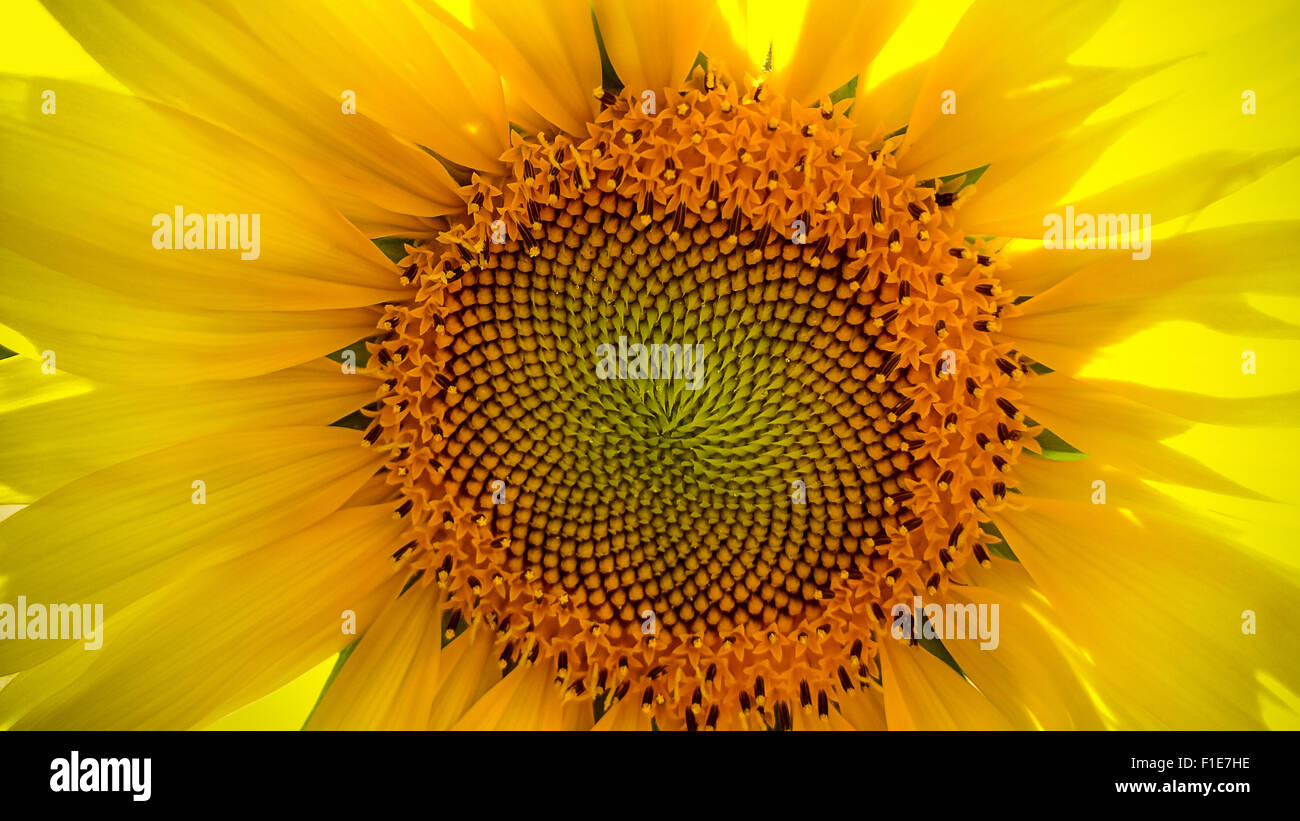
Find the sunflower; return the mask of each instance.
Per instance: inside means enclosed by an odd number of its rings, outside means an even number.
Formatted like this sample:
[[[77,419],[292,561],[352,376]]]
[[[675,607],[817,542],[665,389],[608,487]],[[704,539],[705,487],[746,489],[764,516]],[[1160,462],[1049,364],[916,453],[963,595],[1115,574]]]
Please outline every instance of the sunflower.
[[[0,643],[0,727],[201,728],[298,682],[319,690],[307,728],[763,729],[846,728],[1251,728],[1289,722],[1299,684],[1291,467],[1269,472],[1300,399],[1276,346],[1294,339],[1296,221],[1232,214],[1296,154],[1297,128],[1279,114],[1294,97],[1294,8],[1152,17],[1149,5],[998,0],[955,9],[911,2],[502,2],[114,3],[45,2],[54,19],[106,73],[3,77],[0,341],[14,354],[1,361],[0,601],[102,604],[102,647],[88,651],[75,636]],[[1194,322],[1204,358],[1157,335]],[[1212,431],[1205,459],[1170,440]],[[28,614],[0,609],[0,637]]]

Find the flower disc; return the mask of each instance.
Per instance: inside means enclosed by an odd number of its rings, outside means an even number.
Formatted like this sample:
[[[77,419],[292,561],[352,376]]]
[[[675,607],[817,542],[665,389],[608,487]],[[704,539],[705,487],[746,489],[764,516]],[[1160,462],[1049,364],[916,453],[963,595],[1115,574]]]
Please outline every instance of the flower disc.
[[[947,586],[970,556],[988,561],[978,508],[1006,495],[1005,479],[1028,429],[1012,400],[1028,363],[987,336],[1012,298],[996,284],[997,254],[960,236],[954,214],[969,186],[899,177],[893,170],[894,140],[857,143],[829,100],[811,109],[701,73],[658,109],[638,95],[610,96],[585,141],[535,136],[503,155],[513,177],[500,191],[476,179],[465,190],[467,212],[436,242],[410,247],[406,276],[420,285],[416,305],[387,310],[372,363],[385,382],[368,443],[387,449],[390,481],[400,487],[412,535],[398,555],[444,587],[455,612],[448,630],[482,618],[500,633],[502,665],[547,663],[566,692],[609,710],[625,700],[641,705],[663,727],[792,725],[796,709],[826,717],[837,694],[878,683],[877,642],[887,640],[890,609]]]

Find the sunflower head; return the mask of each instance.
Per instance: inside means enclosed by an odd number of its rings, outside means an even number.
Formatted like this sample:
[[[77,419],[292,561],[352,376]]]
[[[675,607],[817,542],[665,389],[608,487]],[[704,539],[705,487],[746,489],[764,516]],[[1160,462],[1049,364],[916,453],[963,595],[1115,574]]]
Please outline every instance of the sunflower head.
[[[1243,645],[1235,614],[1276,611],[1297,589],[1283,549],[1239,550],[1212,510],[1269,502],[1168,443],[1197,424],[1266,425],[1295,415],[1296,393],[1245,401],[1154,386],[1168,350],[1135,366],[1126,381],[1094,378],[1111,345],[1170,320],[1190,320],[1224,333],[1294,338],[1295,326],[1251,307],[1247,293],[1295,294],[1293,221],[1189,231],[1177,224],[1296,154],[1300,131],[1273,152],[1226,120],[1218,131],[1250,149],[1176,161],[1097,190],[1076,184],[1120,137],[1163,110],[1123,96],[1135,82],[1172,77],[1221,103],[1222,51],[1200,70],[1155,48],[1143,65],[1075,62],[1112,9],[1051,2],[978,2],[951,14],[945,43],[929,3],[726,4],[476,0],[463,16],[432,0],[366,6],[208,1],[183,8],[48,1],[54,16],[112,76],[113,92],[55,80],[0,80],[0,150],[21,160],[3,179],[0,338],[17,354],[0,363],[0,501],[25,505],[0,524],[0,594],[104,603],[104,655],[87,658],[65,643],[0,643],[0,702],[0,726],[206,725],[338,654],[309,727],[792,728],[1189,726],[1259,726],[1259,687],[1300,688],[1290,628]],[[174,210],[264,229],[255,253],[175,241],[167,250],[138,241],[150,215]],[[1177,486],[1213,495],[1204,512],[1179,501]],[[1148,625],[1125,617],[1136,594],[1156,613]],[[1258,76],[1295,74],[1291,63],[1260,61]],[[1151,686],[1171,666],[1187,692]],[[1159,142],[1194,132],[1160,119]],[[1256,30],[1206,13],[1224,31]],[[932,55],[912,35],[936,34]]]
[[[979,519],[1003,498],[1028,425],[1013,403],[1026,362],[989,335],[1014,300],[995,275],[1005,264],[987,243],[966,240],[958,224],[963,180],[917,180],[897,169],[898,136],[857,137],[840,104],[799,105],[756,83],[697,67],[687,84],[655,93],[606,93],[586,140],[536,134],[504,153],[505,180],[476,179],[464,189],[467,212],[436,240],[411,248],[403,276],[419,289],[415,301],[385,310],[372,360],[383,387],[366,441],[381,449],[412,526],[410,563],[443,587],[458,619],[483,620],[499,632],[503,668],[543,660],[565,692],[579,698],[634,697],[662,725],[744,726],[755,711],[788,726],[794,708],[828,715],[830,694],[877,683],[876,645],[894,604],[939,593],[968,561],[990,562]]]

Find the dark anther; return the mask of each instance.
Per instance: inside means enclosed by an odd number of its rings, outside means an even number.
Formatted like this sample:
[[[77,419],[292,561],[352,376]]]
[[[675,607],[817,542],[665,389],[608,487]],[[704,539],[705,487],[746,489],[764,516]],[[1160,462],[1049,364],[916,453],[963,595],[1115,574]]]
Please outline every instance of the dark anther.
[[[948,540],[948,545],[955,548],[957,546],[960,536],[965,526],[959,522],[953,529]]]
[[[837,670],[840,684],[843,690],[848,691],[855,689],[850,676],[845,668],[841,665]],[[882,621],[883,619],[883,611],[882,613]],[[875,605],[878,609],[878,604]]]

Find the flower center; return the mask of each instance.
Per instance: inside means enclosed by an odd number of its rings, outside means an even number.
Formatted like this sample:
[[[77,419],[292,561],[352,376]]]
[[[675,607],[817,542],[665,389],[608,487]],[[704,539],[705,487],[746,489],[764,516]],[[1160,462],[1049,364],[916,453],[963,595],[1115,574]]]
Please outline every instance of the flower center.
[[[952,227],[958,192],[897,174],[893,140],[858,142],[829,101],[810,109],[701,74],[661,106],[646,106],[644,95],[609,96],[587,139],[525,140],[503,156],[514,172],[501,190],[478,178],[466,189],[467,214],[437,241],[412,250],[406,276],[420,285],[415,302],[387,309],[372,364],[385,381],[368,443],[387,449],[390,481],[400,488],[412,535],[397,555],[445,587],[456,620],[484,619],[499,631],[502,665],[547,663],[566,693],[611,707],[613,699],[636,698],[664,727],[789,725],[793,708],[826,715],[831,701],[850,688],[878,686],[877,642],[890,640],[886,615],[895,603],[941,592],[970,556],[987,563],[982,508],[1000,501],[1026,425],[1011,400],[1025,364],[987,335],[1010,300],[991,276],[1001,262]]]

